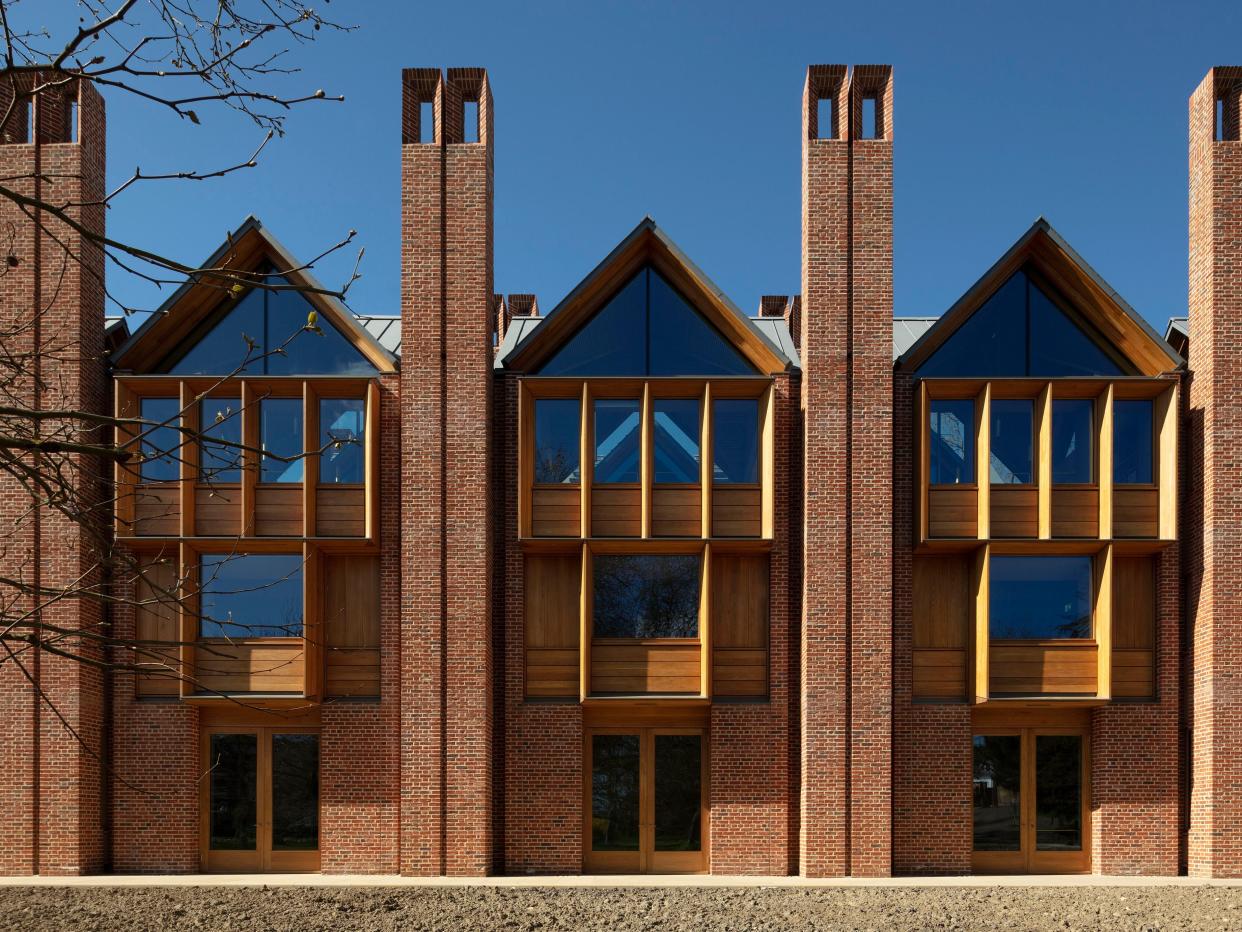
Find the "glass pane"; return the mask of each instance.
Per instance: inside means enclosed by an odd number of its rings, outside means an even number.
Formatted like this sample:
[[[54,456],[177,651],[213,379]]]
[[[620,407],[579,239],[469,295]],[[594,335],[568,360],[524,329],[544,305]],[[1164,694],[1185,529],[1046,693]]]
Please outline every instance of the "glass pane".
[[[1069,376],[1118,375],[1124,374],[1120,367],[1106,354],[1104,350],[1060,309],[1033,281],[1030,288],[1030,340],[1029,363],[1031,375],[1052,377]]]
[[[701,851],[701,776],[702,772],[701,739],[700,735],[655,735],[654,740],[654,804],[655,814],[654,847],[655,851]]]
[[[160,482],[177,480],[179,476],[180,458],[180,401],[175,398],[142,398],[140,405],[140,417],[146,421],[161,425],[143,429],[140,444],[143,459],[140,465],[140,476],[143,482]]]
[[[1031,400],[1015,399],[994,399],[991,404],[990,447],[990,480],[992,484],[1029,484],[1033,482],[1032,450],[1033,446],[1033,404]]]
[[[265,371],[262,357],[264,336],[264,292],[260,289],[253,289],[239,299],[226,299],[221,315],[216,319],[209,318],[205,328],[187,339],[190,348],[165,371],[180,375],[194,375],[203,374],[228,375],[237,372],[260,374]]]
[[[265,398],[260,403],[260,439],[263,452],[260,481],[266,483],[294,483],[302,481],[303,469],[303,400],[299,398]]]
[[[655,483],[699,483],[701,479],[700,470],[700,402],[696,399],[655,399],[653,403],[654,479]]]
[[[1052,477],[1054,483],[1094,483],[1093,459],[1094,429],[1094,401],[1087,399],[1054,400],[1052,407]]]
[[[1020,270],[1010,278],[951,335],[918,370],[920,377],[956,376],[1001,377],[1026,375],[1026,276]]]
[[[698,375],[754,375],[756,371],[726,338],[682,297],[658,272],[650,270],[650,321],[649,374],[655,376]]]
[[[300,637],[302,633],[303,593],[302,580],[302,556],[295,554],[216,554],[202,556],[200,563],[200,636],[205,637]]]
[[[286,734],[274,733],[272,737],[272,850],[314,850],[318,848],[318,782],[319,740],[316,734]]]
[[[365,479],[365,400],[355,398],[322,398],[319,403],[319,447],[322,451],[320,455],[319,480],[320,484],[347,483],[363,483]]]
[[[210,836],[210,848],[214,850],[239,850],[252,851],[256,849],[257,805],[256,785],[257,769],[257,734],[214,734],[209,737],[210,809],[209,814]]]
[[[759,440],[758,399],[717,399],[712,403],[713,417],[712,431],[713,449],[713,483],[718,484],[758,484]]]
[[[239,483],[241,479],[242,453],[240,446],[242,439],[242,418],[240,397],[211,397],[200,402],[200,431],[203,437],[200,453],[200,480],[206,482]]]
[[[593,624],[595,637],[607,638],[691,638],[697,636],[700,580],[700,559],[698,555],[598,555],[593,558]]]
[[[583,325],[539,371],[543,376],[580,375],[600,376],[643,375],[647,374],[646,271],[639,271],[611,300]]]
[[[322,313],[318,315],[317,330],[306,330],[309,313],[314,309],[304,295],[296,291],[272,291],[267,293],[267,322],[266,339],[270,352],[266,361],[268,375],[371,375],[376,371],[372,365]],[[284,279],[274,276],[274,283],[285,284]]]
[[[626,483],[638,483],[640,479],[641,420],[640,413],[641,403],[636,400],[601,399],[594,402],[594,421],[595,443],[594,478],[595,484]]]
[[[975,482],[974,421],[974,401],[969,399],[955,400],[932,400],[930,407],[930,445],[929,482],[933,485],[969,484]]]
[[[592,740],[592,849],[596,851],[637,851],[639,847],[639,791],[640,739],[638,735],[593,735]]]
[[[974,812],[973,823],[973,846],[975,851],[1019,851],[1021,846],[1020,788],[1021,770],[1021,736],[987,736],[975,735],[973,739],[974,750],[973,779]]]
[[[1153,427],[1153,403],[1149,400],[1119,400],[1114,402],[1114,482],[1120,484],[1148,484],[1154,482],[1153,461],[1154,432]]]
[[[576,398],[566,399],[539,399],[535,401],[535,439],[534,483],[580,483],[580,400]]]
[[[1081,850],[1082,843],[1081,826],[1081,770],[1082,738],[1075,735],[1037,735],[1035,757],[1036,850],[1050,850],[1072,851]]]
[[[1092,633],[1092,558],[1088,556],[992,556],[990,560],[989,601],[989,635],[994,639],[1048,639],[1089,638]]]

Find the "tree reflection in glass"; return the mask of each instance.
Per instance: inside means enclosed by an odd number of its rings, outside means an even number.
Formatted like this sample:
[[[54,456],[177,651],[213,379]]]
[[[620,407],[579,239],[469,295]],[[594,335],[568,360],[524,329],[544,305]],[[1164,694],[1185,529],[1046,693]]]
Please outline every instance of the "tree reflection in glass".
[[[1081,830],[1081,737],[1076,735],[1036,735],[1036,850],[1053,850],[1072,851],[1081,850],[1082,843]]]
[[[656,735],[654,739],[655,769],[654,781],[655,805],[654,847],[656,851],[701,851],[701,774],[702,770],[701,739],[700,735]]]
[[[627,555],[595,555],[593,565],[593,624],[595,636],[603,638],[692,638],[697,636],[700,581],[700,558],[697,554],[675,555]]]
[[[1021,844],[1020,809],[1021,737],[1017,735],[991,736],[976,735],[973,740],[974,752],[973,783],[974,807],[973,831],[974,851],[1019,851]]]
[[[637,851],[639,847],[640,739],[638,735],[603,734],[592,736],[592,849],[596,851]]]
[[[256,846],[257,804],[256,788],[257,734],[212,734],[209,740],[209,843],[212,850],[237,850],[254,851]]]

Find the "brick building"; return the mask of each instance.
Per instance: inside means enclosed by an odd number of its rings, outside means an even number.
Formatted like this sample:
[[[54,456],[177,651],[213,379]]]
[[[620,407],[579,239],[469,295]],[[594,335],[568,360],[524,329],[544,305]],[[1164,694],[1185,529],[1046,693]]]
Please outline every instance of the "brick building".
[[[1233,463],[1242,309],[1242,68],[1213,68],[1190,99],[1190,313],[1158,334],[1041,218],[955,304],[935,317],[894,317],[892,279],[894,94],[888,66],[811,66],[803,93],[801,294],[764,297],[754,316],[741,311],[648,217],[546,315],[533,294],[498,295],[493,280],[493,97],[483,69],[409,69],[402,74],[402,287],[399,317],[359,317],[328,296],[258,220],[248,218],[203,266],[259,276],[251,290],[197,277],[134,331],[104,316],[102,255],[69,227],[36,224],[5,202],[13,258],[0,286],[4,330],[12,347],[61,346],[22,390],[31,405],[117,414],[116,442],[138,453],[98,484],[115,502],[113,605],[68,599],[43,611],[51,623],[113,635],[111,670],[48,654],[24,668],[0,660],[0,873],[308,871],[438,875],[614,871],[827,876],[989,872],[1242,875],[1242,647],[1242,479]],[[4,132],[0,168],[75,204],[96,202],[104,184],[104,102],[84,88],[36,103]],[[19,489],[5,485],[0,520],[18,524],[34,578],[59,580],[95,566],[81,530],[48,509],[27,522]],[[49,260],[65,241],[84,261],[65,270]],[[85,205],[74,219],[102,230],[103,210]]]

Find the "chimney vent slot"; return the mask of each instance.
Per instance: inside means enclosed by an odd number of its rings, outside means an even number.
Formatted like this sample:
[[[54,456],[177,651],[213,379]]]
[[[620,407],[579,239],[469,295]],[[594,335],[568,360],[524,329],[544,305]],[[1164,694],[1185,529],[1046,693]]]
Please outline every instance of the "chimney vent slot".
[[[434,101],[419,101],[419,143],[431,143],[435,142]]]
[[[836,101],[833,96],[820,98],[817,102],[817,138],[824,139],[837,139],[838,135],[835,116],[836,112]]]
[[[877,101],[874,95],[862,98],[862,112],[860,138],[865,139],[876,139],[881,138],[881,132],[878,123],[878,112]]]
[[[477,100],[465,100],[464,104],[463,127],[463,143],[479,143],[479,105]]]

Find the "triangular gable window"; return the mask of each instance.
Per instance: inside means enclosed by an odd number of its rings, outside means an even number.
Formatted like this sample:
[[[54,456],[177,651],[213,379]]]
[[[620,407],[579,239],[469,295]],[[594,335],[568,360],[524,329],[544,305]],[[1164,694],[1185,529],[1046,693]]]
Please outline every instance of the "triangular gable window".
[[[639,271],[538,370],[544,376],[604,376],[755,375],[757,369],[657,271],[648,266]]]
[[[1096,340],[1067,314],[1030,275],[1021,269],[1012,276],[954,332],[943,343],[918,370],[918,375],[925,377],[1027,377],[1112,376],[1129,374]]]
[[[322,313],[318,318],[319,333],[305,329],[312,306],[301,293],[294,291],[271,291],[255,288],[237,299],[232,299],[187,340],[189,347],[170,357],[159,370],[176,375],[228,375],[250,360],[241,371],[248,375],[374,375],[375,368]],[[273,283],[286,284],[286,279],[273,275]],[[249,350],[247,338],[254,342],[256,348]]]

